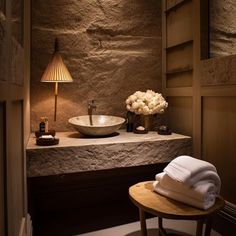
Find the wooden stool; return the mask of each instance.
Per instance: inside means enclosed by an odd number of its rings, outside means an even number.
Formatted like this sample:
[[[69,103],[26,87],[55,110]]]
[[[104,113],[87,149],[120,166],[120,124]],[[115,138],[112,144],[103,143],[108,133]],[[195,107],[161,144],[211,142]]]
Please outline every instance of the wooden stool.
[[[205,236],[210,236],[211,228],[211,216],[218,211],[224,207],[225,201],[221,197],[216,199],[216,203],[210,209],[204,210],[198,209],[165,197],[153,191],[153,181],[149,181],[145,182],[141,182],[134,185],[129,188],[129,196],[131,200],[139,209],[140,220],[141,226],[141,230],[142,236],[147,236],[145,212],[147,212],[157,216],[159,225],[159,231],[161,235],[168,235],[162,225],[162,218],[182,220],[196,220],[197,222],[196,236],[202,235],[204,221],[206,223]]]

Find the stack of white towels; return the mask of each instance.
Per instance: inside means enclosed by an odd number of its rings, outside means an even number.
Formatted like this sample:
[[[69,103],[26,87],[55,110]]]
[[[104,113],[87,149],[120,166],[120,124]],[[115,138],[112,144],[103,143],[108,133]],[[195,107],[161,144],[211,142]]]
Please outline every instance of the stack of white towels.
[[[216,198],[219,194],[221,186],[221,181],[217,172],[215,166],[208,162],[201,160],[188,156],[179,156],[170,162],[163,171],[155,176],[156,181],[153,182],[154,191],[169,198],[191,205],[201,209],[207,209],[214,205]]]

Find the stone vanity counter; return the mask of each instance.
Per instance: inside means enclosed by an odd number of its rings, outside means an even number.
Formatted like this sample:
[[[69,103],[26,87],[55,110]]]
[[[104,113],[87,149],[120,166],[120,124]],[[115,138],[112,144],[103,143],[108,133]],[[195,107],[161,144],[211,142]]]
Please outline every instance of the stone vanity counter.
[[[168,162],[177,156],[186,154],[190,156],[192,148],[191,137],[173,133],[172,135],[160,135],[155,132],[150,132],[147,134],[140,134],[128,133],[124,130],[119,130],[117,134],[111,137],[99,138],[85,138],[74,132],[57,132],[56,136],[60,139],[59,145],[49,146],[37,146],[34,134],[31,135],[27,148],[27,177],[45,176],[78,172],[126,167],[138,166],[152,164]]]

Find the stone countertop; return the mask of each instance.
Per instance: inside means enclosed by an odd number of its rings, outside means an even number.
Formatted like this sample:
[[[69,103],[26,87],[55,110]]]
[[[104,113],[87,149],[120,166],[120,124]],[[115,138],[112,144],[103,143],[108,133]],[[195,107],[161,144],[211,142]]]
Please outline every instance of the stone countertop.
[[[52,146],[37,146],[34,134],[31,134],[27,147],[27,177],[45,176],[96,170],[145,165],[159,163],[168,162],[177,156],[185,154],[190,156],[191,152],[191,137],[173,133],[170,135],[160,135],[153,131],[146,134],[139,134],[129,133],[124,130],[119,130],[116,134],[110,137],[96,138],[89,138],[81,136],[78,132],[57,132],[56,137],[60,139],[59,144]]]

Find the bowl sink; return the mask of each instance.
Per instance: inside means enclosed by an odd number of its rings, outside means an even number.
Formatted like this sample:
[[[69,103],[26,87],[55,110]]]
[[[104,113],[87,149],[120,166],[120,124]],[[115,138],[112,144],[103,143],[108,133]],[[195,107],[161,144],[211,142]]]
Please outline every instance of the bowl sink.
[[[125,121],[125,119],[121,117],[104,115],[92,115],[92,126],[90,123],[90,117],[89,115],[85,115],[83,116],[79,116],[71,118],[68,121],[76,130],[85,135],[92,136],[104,136],[112,134],[118,130],[122,125]]]

